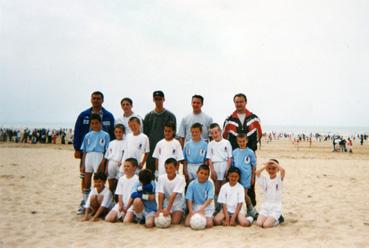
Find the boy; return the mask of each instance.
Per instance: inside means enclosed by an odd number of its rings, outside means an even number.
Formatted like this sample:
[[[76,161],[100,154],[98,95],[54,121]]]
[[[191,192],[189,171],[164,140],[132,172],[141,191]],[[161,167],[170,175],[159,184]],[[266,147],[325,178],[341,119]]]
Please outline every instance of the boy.
[[[152,157],[156,159],[155,164],[155,178],[165,174],[165,161],[169,158],[174,158],[179,162],[184,159],[182,149],[180,144],[178,140],[174,139],[175,131],[175,124],[172,122],[167,122],[164,126],[164,139],[160,140],[157,144],[154,150]]]
[[[184,193],[186,184],[185,179],[182,175],[177,174],[178,166],[177,160],[173,158],[170,158],[165,161],[165,168],[166,174],[159,176],[158,181],[157,194],[158,192],[158,210],[155,215],[157,218],[161,212],[165,216],[171,215],[171,224],[179,224],[182,218],[184,212],[185,206],[185,200]]]
[[[91,185],[91,180],[92,174],[102,170],[105,171],[102,165],[105,163],[104,159],[104,155],[107,149],[110,139],[109,134],[102,130],[101,118],[99,114],[92,114],[90,118],[90,123],[92,131],[88,132],[84,138],[81,147],[81,151],[83,151],[83,155],[82,159],[84,164],[85,170],[84,179],[85,177],[84,200],[87,200],[90,191]]]
[[[128,124],[132,132],[126,136],[126,141],[127,147],[122,159],[122,164],[128,158],[134,158],[138,161],[139,161],[137,169],[137,173],[141,170],[146,162],[148,155],[150,151],[149,140],[147,136],[145,134],[141,133],[141,123],[139,118],[134,116],[130,118]]]
[[[285,175],[285,171],[276,159],[270,159],[263,167],[255,172],[256,176],[256,181],[261,188],[264,194],[264,200],[261,206],[259,215],[257,219],[257,225],[258,225],[264,228],[268,228],[273,227],[279,224],[283,221],[282,214],[282,183],[284,179]],[[260,174],[264,169],[270,175],[266,177]],[[280,175],[277,175],[278,171],[280,171]]]
[[[197,174],[197,178],[191,181],[187,189],[186,195],[187,205],[189,212],[185,220],[185,226],[190,226],[190,221],[192,216],[196,213],[206,216],[206,228],[210,228],[213,226],[213,222],[214,204],[212,204],[214,197],[214,185],[209,179],[210,170],[208,166],[203,164],[198,167]]]
[[[121,219],[123,221],[124,217],[128,210],[128,205],[132,189],[139,181],[138,176],[135,174],[138,163],[135,158],[127,158],[124,163],[124,176],[120,177],[118,183],[115,193],[118,197],[118,201],[113,208],[106,217],[105,220],[109,222],[114,222]]]
[[[191,127],[191,133],[192,139],[185,144],[183,151],[184,156],[183,171],[187,182],[197,178],[197,172],[200,165],[205,163],[206,157],[207,147],[207,143],[203,140],[201,136],[202,132],[202,125],[199,123],[194,123]]]
[[[214,225],[234,226],[238,223],[242,226],[246,227],[251,225],[253,218],[249,217],[246,218],[243,207],[245,196],[244,197],[245,192],[242,186],[238,181],[240,177],[240,171],[236,167],[231,167],[228,171],[227,176],[228,182],[222,186],[219,194],[218,203],[222,204],[222,208],[217,214],[214,219]]]
[[[248,190],[254,183],[256,164],[256,160],[254,152],[249,148],[247,147],[248,139],[247,134],[241,133],[237,135],[236,141],[239,147],[233,151],[233,158],[232,162],[233,166],[239,169],[241,174],[240,183],[244,187],[245,191],[245,199],[247,207],[248,212],[247,214],[251,216],[255,219],[257,213],[253,206],[250,198],[248,195]]]
[[[218,196],[221,185],[224,183],[225,175],[230,167],[232,160],[232,148],[230,142],[227,140],[222,138],[220,126],[216,123],[210,124],[210,130],[212,141],[208,145],[207,153],[207,157],[209,160],[209,165],[211,173],[211,177],[215,184],[215,195]]]
[[[123,124],[117,124],[114,129],[115,140],[113,140],[109,143],[108,148],[105,154],[105,158],[107,162],[107,166],[106,167],[105,172],[108,176],[108,178],[109,188],[111,192],[114,192],[117,184],[118,174],[119,176],[119,170],[121,163],[122,158],[126,148],[126,143],[124,139],[123,138],[125,132],[125,128]]]
[[[85,217],[81,220],[85,221],[89,220],[90,216],[90,210],[92,217],[91,221],[97,221],[100,216],[104,216],[109,210],[112,206],[113,203],[112,200],[113,199],[112,194],[109,189],[105,187],[105,184],[107,177],[104,172],[99,172],[94,175],[94,189],[90,193],[86,202],[85,206]]]

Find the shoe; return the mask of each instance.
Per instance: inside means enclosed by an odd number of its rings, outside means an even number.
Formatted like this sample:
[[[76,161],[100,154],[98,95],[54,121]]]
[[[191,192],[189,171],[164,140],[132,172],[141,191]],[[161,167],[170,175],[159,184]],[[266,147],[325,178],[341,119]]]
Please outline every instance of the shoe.
[[[281,215],[278,220],[278,223],[281,224],[284,222],[284,217]]]
[[[257,219],[258,213],[255,208],[252,208],[250,211],[248,208],[247,212],[247,216],[249,216],[253,217],[254,220]]]
[[[76,214],[79,215],[83,215],[85,211],[85,208],[81,206],[77,209]]]

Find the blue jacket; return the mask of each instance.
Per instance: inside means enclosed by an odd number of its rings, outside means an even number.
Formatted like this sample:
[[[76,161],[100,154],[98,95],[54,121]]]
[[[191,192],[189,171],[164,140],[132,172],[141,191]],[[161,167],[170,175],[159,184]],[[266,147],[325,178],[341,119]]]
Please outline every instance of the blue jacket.
[[[92,108],[90,108],[80,113],[76,121],[74,129],[74,136],[73,143],[74,149],[79,151],[84,137],[90,130],[90,117],[92,113]],[[114,117],[110,112],[103,108],[102,109],[102,129],[108,133],[109,133],[111,141],[112,140],[114,139]]]

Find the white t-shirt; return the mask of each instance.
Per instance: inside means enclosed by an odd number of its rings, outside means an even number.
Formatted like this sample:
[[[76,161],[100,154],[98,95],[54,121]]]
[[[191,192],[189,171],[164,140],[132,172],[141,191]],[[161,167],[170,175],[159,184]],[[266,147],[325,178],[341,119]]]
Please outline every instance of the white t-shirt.
[[[105,154],[105,158],[109,160],[112,160],[116,162],[120,162],[122,159],[123,155],[125,152],[126,144],[125,140],[117,140],[115,139],[109,143],[108,148]]]
[[[229,141],[225,139],[223,139],[219,141],[212,140],[208,145],[207,152],[207,158],[211,160],[213,162],[224,162],[228,160],[228,159],[232,157],[232,147]]]
[[[126,159],[131,158],[135,158],[140,163],[144,154],[150,152],[149,140],[147,136],[145,134],[141,133],[140,134],[136,136],[131,133],[126,136],[126,147],[122,161],[122,164]]]
[[[142,133],[143,131],[143,123],[142,118],[138,115],[134,113],[133,112],[131,116],[125,117],[123,113],[123,116],[117,119],[116,118],[115,124],[123,124],[125,126],[125,130],[126,134],[128,134],[132,133],[132,131],[129,126],[128,123],[130,118],[133,117],[137,117],[140,121],[140,129]]]
[[[177,160],[178,161],[184,160],[184,158],[182,148],[178,140],[174,139],[173,138],[170,142],[164,139],[161,139],[157,144],[154,150],[152,157],[158,159],[158,168],[159,176],[165,174],[165,161],[169,158],[173,158]]]
[[[232,187],[230,185],[228,181],[227,183],[222,186],[218,197],[218,203],[226,204],[228,212],[233,213],[235,212],[238,203],[243,203],[245,198],[245,192],[243,186],[239,183],[238,183]]]
[[[162,174],[164,175],[159,176],[157,186],[157,193],[163,193],[166,199],[168,199],[173,192],[178,193],[176,196],[175,201],[184,199],[184,194],[186,183],[184,176],[177,174],[175,178],[173,180],[169,180],[167,176],[167,174]]]
[[[110,190],[106,187],[99,193],[97,192],[96,188],[93,188],[90,193],[88,197],[87,201],[85,205],[85,208],[89,208],[90,206],[91,201],[91,197],[95,195],[103,196],[103,200],[101,204],[101,206],[109,209],[113,206],[113,196]]]
[[[264,199],[263,204],[265,203],[276,204],[281,204],[282,202],[282,181],[280,176],[278,174],[274,179],[270,179],[269,175],[268,177],[261,175],[258,177],[256,177],[256,181],[261,188],[264,195]]]
[[[128,203],[133,187],[139,180],[137,175],[133,175],[131,178],[127,178],[126,174],[125,176],[124,174],[123,176],[119,178],[117,186],[115,193],[117,195],[122,195],[123,205],[124,206],[126,206]]]

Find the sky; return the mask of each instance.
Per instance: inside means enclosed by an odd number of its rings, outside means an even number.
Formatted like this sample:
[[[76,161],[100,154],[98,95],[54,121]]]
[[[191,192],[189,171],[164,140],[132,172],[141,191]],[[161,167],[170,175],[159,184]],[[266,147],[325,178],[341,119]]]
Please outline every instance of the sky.
[[[98,89],[105,94],[104,106],[117,117],[122,114],[119,101],[124,97],[131,97],[134,101],[133,110],[143,116],[154,108],[152,92],[159,89],[165,92],[165,107],[175,114],[178,122],[191,111],[191,96],[195,94],[203,95],[205,99],[203,110],[221,124],[234,109],[233,96],[241,92],[248,96],[247,108],[259,116],[263,125],[328,126],[369,126],[369,1],[336,0],[226,1],[213,0],[159,1],[111,1],[91,0],[87,1],[31,0],[0,0],[0,126],[9,123],[73,123],[80,112],[90,106],[90,93]]]

